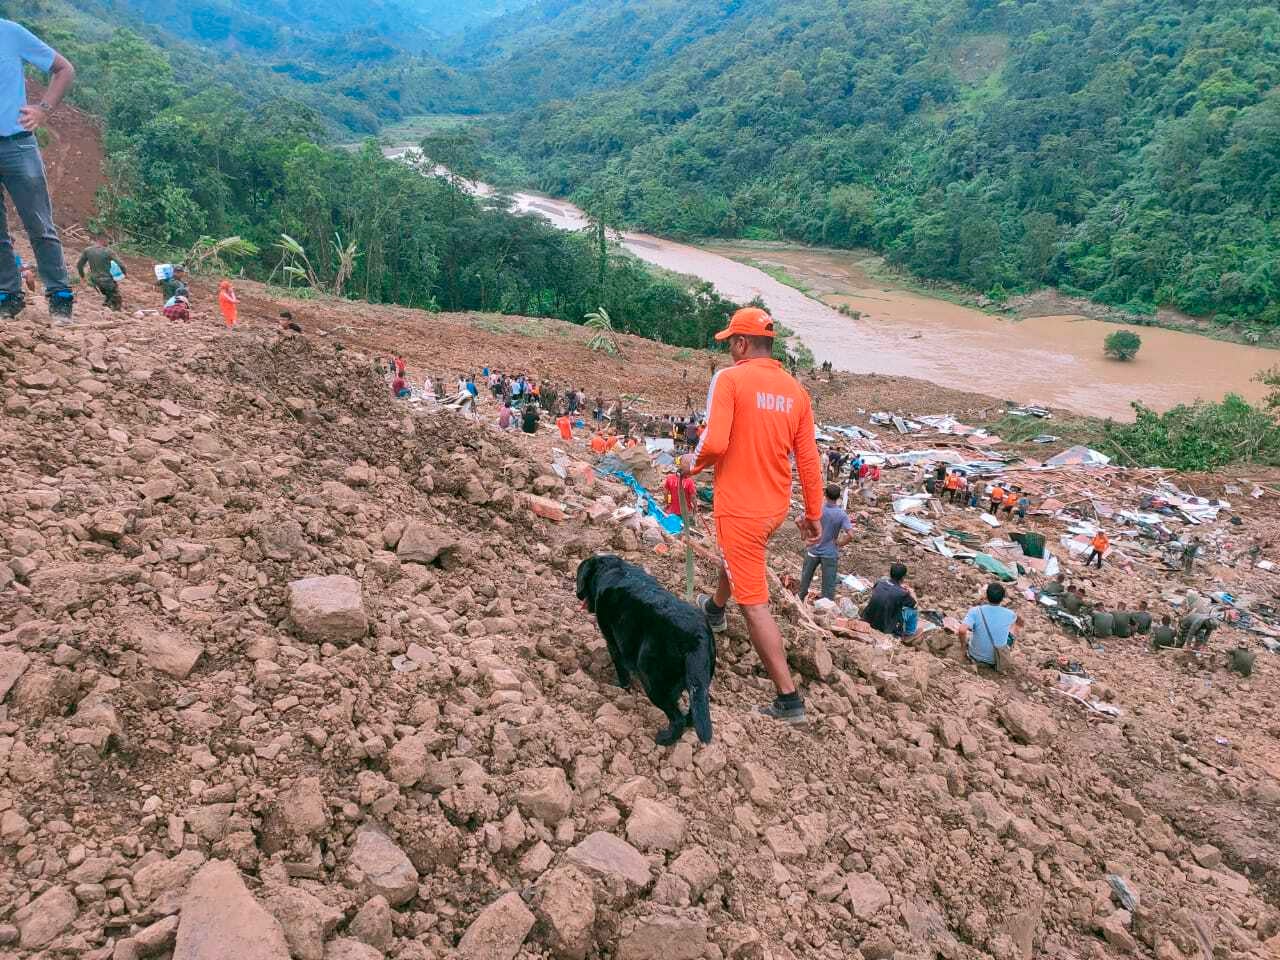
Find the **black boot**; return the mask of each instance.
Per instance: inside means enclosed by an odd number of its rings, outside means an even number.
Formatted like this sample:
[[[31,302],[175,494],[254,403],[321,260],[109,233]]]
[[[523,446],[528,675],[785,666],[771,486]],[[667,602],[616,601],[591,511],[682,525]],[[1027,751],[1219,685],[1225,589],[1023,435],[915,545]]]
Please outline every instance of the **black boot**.
[[[25,298],[22,292],[0,292],[0,317],[11,319],[17,316],[25,308]]]
[[[48,294],[48,298],[50,313],[55,316],[69,321],[72,316],[74,300],[74,294],[69,290],[59,290]]]

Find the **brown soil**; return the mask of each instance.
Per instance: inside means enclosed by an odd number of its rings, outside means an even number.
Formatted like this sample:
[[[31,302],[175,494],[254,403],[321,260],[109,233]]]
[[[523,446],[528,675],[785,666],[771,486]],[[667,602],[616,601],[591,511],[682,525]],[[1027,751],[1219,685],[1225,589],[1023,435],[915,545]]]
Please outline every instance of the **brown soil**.
[[[83,227],[96,215],[96,191],[106,183],[101,128],[98,120],[69,104],[61,104],[45,129],[47,136],[42,148],[50,192],[53,199],[56,221],[60,227],[76,226]],[[38,99],[42,94],[42,86],[29,82],[29,99]]]
[[[451,315],[279,297],[260,285],[241,283],[242,328],[227,334],[212,313],[212,281],[195,283],[196,320],[176,327],[152,313],[111,315],[82,297],[76,327],[51,327],[39,303],[0,329],[0,442],[7,476],[0,505],[0,676],[17,680],[0,695],[0,844],[13,867],[0,873],[0,944],[17,957],[212,959],[231,937],[251,937],[263,958],[299,957],[640,960],[766,958],[1266,958],[1280,951],[1280,714],[1277,659],[1260,649],[1251,680],[1225,671],[1225,650],[1254,636],[1224,626],[1205,655],[1149,653],[1143,638],[1085,647],[1017,598],[1026,621],[1009,676],[975,674],[947,643],[908,647],[775,603],[811,713],[807,728],[786,728],[752,713],[770,693],[736,610],[721,646],[713,694],[714,743],[656,747],[657,716],[639,691],[619,690],[599,632],[574,595],[576,563],[602,548],[622,553],[681,591],[683,551],[586,513],[627,499],[621,487],[582,474],[584,443],[498,434],[487,404],[478,423],[392,401],[372,357],[403,352],[413,377],[494,366],[641,396],[652,412],[679,411],[692,382],[704,389],[711,358],[627,338],[622,361],[586,352],[582,329],[545,321]],[[987,580],[974,567],[928,552],[888,515],[888,491],[919,486],[903,468],[886,473],[884,497],[861,510],[843,569],[871,578],[904,558],[923,607],[961,616]],[[1280,581],[1239,559],[1253,537],[1275,550],[1275,498],[1232,497],[1244,525],[1210,524],[1194,584],[1275,602]],[[889,378],[848,378],[827,409],[933,412],[975,413],[997,402]],[[1069,574],[1101,602],[1169,611],[1163,593],[1188,583],[1150,563]],[[1080,658],[1123,717],[1098,718],[1054,691],[1047,657]],[[318,576],[346,576],[359,597],[338,620],[314,620],[290,584]],[[800,544],[788,526],[770,551],[778,575],[797,572]],[[583,861],[581,843],[596,832],[614,835],[614,862]],[[133,278],[123,284],[129,310],[158,307],[156,288]],[[943,525],[982,534],[976,513],[945,507]],[[1139,485],[1116,473],[1106,497],[1129,507]],[[1107,878],[1120,876],[1141,902],[1123,910]],[[1034,516],[1028,525],[1056,544],[1062,522]],[[291,310],[305,334],[278,335],[279,310]],[[555,447],[566,447],[567,482],[551,470]],[[698,586],[709,587],[715,570],[698,560]]]

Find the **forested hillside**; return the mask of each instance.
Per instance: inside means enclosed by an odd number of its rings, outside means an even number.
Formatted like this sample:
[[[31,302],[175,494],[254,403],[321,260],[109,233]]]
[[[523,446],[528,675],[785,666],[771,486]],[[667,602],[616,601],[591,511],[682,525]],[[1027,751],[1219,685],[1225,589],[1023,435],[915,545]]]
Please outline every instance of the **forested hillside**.
[[[232,85],[245,103],[286,96],[306,104],[318,113],[327,137],[338,140],[372,132],[405,116],[427,113],[464,113],[475,110],[481,99],[478,80],[442,63],[433,55],[454,33],[521,6],[524,0],[477,0],[463,4],[434,0],[373,0],[359,5],[326,3],[321,0],[264,0],[250,4],[232,0],[16,0],[12,16],[32,15],[73,40],[91,35],[101,39],[114,30],[126,27],[163,49],[184,75]]]
[[[17,18],[52,43],[78,67],[72,100],[103,119],[109,181],[100,198],[101,221],[120,241],[164,259],[180,259],[204,238],[243,237],[256,251],[234,262],[249,275],[284,282],[283,262],[298,259],[283,248],[285,234],[301,244],[320,287],[371,301],[441,309],[498,311],[582,322],[585,314],[604,306],[619,329],[682,345],[705,346],[733,307],[708,287],[657,276],[630,258],[605,251],[590,236],[560,232],[537,216],[509,214],[505,202],[473,198],[450,179],[423,175],[403,163],[384,159],[372,141],[357,151],[325,146],[325,118],[293,97],[297,85],[237,62],[181,55],[191,48],[161,48],[134,33],[31,2]],[[247,97],[244,82],[253,82],[256,96]]]
[[[491,171],[509,180],[577,197],[643,228],[683,236],[756,236],[844,246],[871,245],[919,274],[967,283],[995,294],[1047,284],[1141,310],[1168,303],[1193,313],[1279,324],[1280,311],[1280,8],[1257,0],[768,0],[764,2],[561,0],[486,26],[456,62],[482,71],[496,106],[517,110],[494,131]]]

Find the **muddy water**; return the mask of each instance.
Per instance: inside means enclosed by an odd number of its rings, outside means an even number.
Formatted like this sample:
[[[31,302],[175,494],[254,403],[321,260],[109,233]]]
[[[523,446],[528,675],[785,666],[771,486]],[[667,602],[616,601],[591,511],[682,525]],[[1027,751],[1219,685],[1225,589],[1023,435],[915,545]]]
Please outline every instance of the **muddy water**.
[[[639,258],[669,270],[711,281],[722,295],[742,303],[759,295],[778,319],[797,333],[819,362],[830,360],[836,368],[853,372],[911,376],[952,388],[976,391],[1019,402],[1040,402],[1087,414],[1132,419],[1131,402],[1137,400],[1160,411],[1198,398],[1217,399],[1229,391],[1259,400],[1265,391],[1251,379],[1258,371],[1280,363],[1280,353],[1156,328],[1135,328],[1144,341],[1137,359],[1127,363],[1106,360],[1101,350],[1104,337],[1122,326],[1070,316],[1011,321],[877,282],[866,274],[866,254],[771,246],[765,248],[725,245],[696,247],[634,232],[623,236],[624,246]],[[587,224],[581,211],[568,202],[530,193],[516,193],[514,199],[518,210],[539,214],[561,229],[580,229]],[[778,281],[742,259],[781,267],[809,289],[809,295]],[[842,303],[863,314],[856,320],[837,312]],[[487,185],[473,184],[473,192],[484,196],[492,192]]]
[[[1159,328],[1131,327],[1073,316],[1046,316],[1014,321],[888,285],[869,276],[865,266],[878,260],[863,253],[792,248],[715,245],[715,252],[781,268],[825,303],[861,312],[858,321],[836,314],[837,337],[848,338],[851,328],[859,338],[856,348],[871,353],[852,357],[842,352],[840,366],[915,376],[951,387],[966,388],[1024,402],[1039,401],[1087,413],[1132,419],[1132,400],[1160,410],[1200,398],[1217,400],[1230,391],[1257,401],[1267,391],[1251,379],[1258,371],[1280,363],[1280,353]],[[1133,329],[1143,340],[1137,359],[1127,362],[1108,360],[1101,349],[1106,336],[1118,329]],[[829,339],[828,326],[824,324],[821,338],[831,351],[840,352],[842,341]]]

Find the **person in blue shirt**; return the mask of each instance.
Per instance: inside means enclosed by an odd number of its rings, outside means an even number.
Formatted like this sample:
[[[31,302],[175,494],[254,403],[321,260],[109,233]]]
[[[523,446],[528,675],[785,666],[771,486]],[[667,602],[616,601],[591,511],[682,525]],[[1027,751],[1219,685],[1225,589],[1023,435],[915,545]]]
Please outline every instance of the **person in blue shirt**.
[[[62,322],[70,322],[73,300],[63,251],[55,223],[42,157],[34,133],[44,125],[71,85],[75,72],[70,62],[14,21],[0,19],[0,181],[9,195],[30,239],[51,312]],[[15,317],[25,306],[22,282],[2,204],[0,200],[0,316]],[[49,75],[49,85],[43,98],[33,105],[27,102],[24,69],[26,63]]]
[[[836,484],[828,484],[825,488],[825,500],[820,519],[820,538],[817,544],[806,549],[798,592],[798,596],[803,600],[807,594],[816,570],[822,566],[821,597],[834,601],[838,572],[838,550],[853,539],[853,526],[846,512],[837,504],[841,497],[841,488]]]
[[[1013,647],[1014,638],[1010,631],[1016,625],[1021,625],[1021,617],[1009,608],[1002,606],[1006,593],[1004,586],[996,581],[986,587],[986,603],[970,609],[964,618],[960,630],[960,639],[968,641],[967,652],[969,659],[980,665],[995,668],[999,666],[999,651]]]

